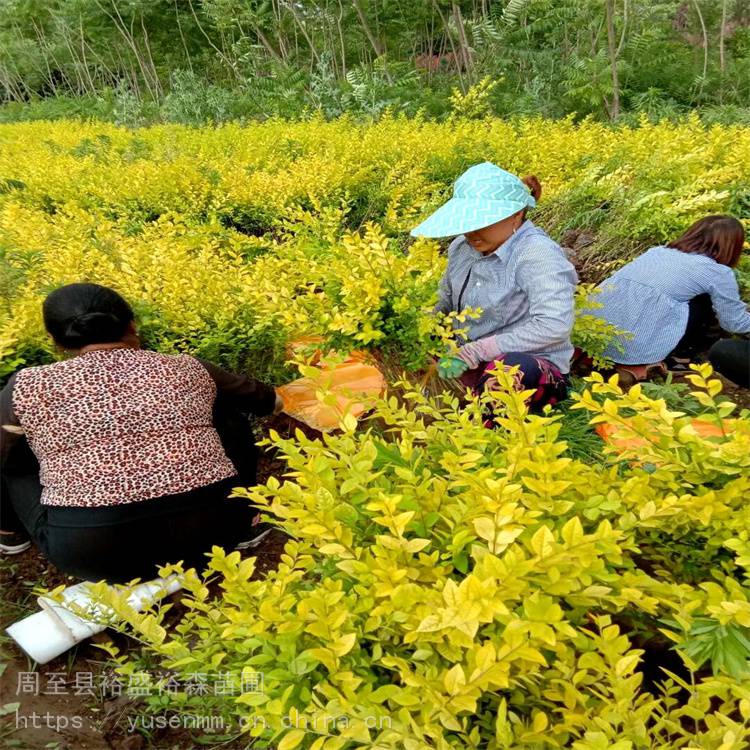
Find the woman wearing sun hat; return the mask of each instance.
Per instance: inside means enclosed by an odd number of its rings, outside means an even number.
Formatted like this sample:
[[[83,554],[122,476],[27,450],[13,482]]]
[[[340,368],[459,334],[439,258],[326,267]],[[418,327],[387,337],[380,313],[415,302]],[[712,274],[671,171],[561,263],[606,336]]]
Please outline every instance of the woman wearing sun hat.
[[[445,313],[471,308],[481,308],[481,314],[469,322],[465,341],[455,357],[444,357],[439,364],[441,376],[457,378],[479,393],[494,381],[495,362],[519,367],[518,388],[535,391],[530,400],[533,410],[566,398],[573,347],[570,338],[574,320],[574,295],[577,279],[575,270],[562,249],[542,230],[526,218],[527,209],[535,207],[542,188],[536,177],[520,178],[488,162],[472,166],[456,180],[452,198],[413,230],[412,235],[438,238],[458,235],[448,248],[448,267],[441,281],[438,310]]]

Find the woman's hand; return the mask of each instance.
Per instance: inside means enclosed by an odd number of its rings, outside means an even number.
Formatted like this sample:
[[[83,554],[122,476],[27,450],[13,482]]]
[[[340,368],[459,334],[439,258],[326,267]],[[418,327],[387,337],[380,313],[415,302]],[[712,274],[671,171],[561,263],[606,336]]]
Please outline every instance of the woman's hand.
[[[466,372],[477,368],[484,363],[495,361],[503,356],[503,352],[498,347],[496,336],[492,335],[473,342],[469,342],[460,347],[455,355],[446,355],[438,361],[438,371],[441,377],[445,379],[458,378]]]
[[[438,362],[438,373],[441,378],[446,379],[451,379],[458,378],[466,372],[469,368],[465,361],[458,357],[448,355],[441,358]]]
[[[502,356],[503,352],[498,348],[496,336],[492,335],[466,344],[459,348],[458,353],[458,357],[466,363],[468,369],[474,369],[478,367],[483,363],[494,361]]]

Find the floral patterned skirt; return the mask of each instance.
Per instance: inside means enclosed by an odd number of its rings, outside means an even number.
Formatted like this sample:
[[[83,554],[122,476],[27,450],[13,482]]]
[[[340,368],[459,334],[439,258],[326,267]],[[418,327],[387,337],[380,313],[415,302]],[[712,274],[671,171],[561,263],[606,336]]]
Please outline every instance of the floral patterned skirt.
[[[520,366],[515,376],[515,385],[518,390],[535,390],[527,401],[531,412],[541,412],[544,406],[557,404],[567,398],[569,386],[569,376],[561,373],[559,369],[547,359],[527,353],[509,352],[499,358],[505,367]],[[495,362],[489,362],[465,373],[460,379],[463,384],[471,389],[477,395],[487,390],[493,390],[499,386],[494,374],[496,370]]]

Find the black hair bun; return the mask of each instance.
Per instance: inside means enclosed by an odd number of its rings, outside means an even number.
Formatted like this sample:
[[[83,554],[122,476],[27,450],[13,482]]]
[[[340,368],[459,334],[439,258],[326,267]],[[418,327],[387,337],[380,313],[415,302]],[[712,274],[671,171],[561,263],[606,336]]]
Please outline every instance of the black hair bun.
[[[109,288],[94,283],[75,283],[60,287],[49,294],[43,304],[43,314],[45,326],[57,345],[66,350],[79,349],[88,345],[117,342],[123,338],[134,318],[132,309],[120,294]]]
[[[65,327],[64,336],[69,345],[79,342],[81,347],[89,343],[110,343],[121,339],[128,325],[123,326],[123,321],[113,314],[104,312],[88,312],[76,316],[68,321]]]

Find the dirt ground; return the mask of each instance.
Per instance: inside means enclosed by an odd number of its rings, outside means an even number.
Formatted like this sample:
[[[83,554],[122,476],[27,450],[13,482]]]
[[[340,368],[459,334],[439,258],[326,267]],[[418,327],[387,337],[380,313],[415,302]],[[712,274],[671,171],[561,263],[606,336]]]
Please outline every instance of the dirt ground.
[[[126,717],[136,712],[136,699],[116,694],[109,686],[114,678],[106,663],[106,655],[95,643],[112,640],[123,650],[138,647],[123,636],[109,632],[98,635],[44,666],[37,668],[4,633],[4,627],[38,610],[32,589],[38,586],[52,587],[76,582],[47,564],[43,557],[33,548],[26,552],[0,561],[0,586],[3,592],[3,604],[0,610],[0,671],[0,746],[19,749],[80,750],[179,750],[195,747],[189,733],[183,730],[157,729],[149,739],[132,731]],[[257,575],[261,576],[277,565],[286,539],[282,533],[274,531],[257,552]],[[179,603],[178,593],[171,598]]]

